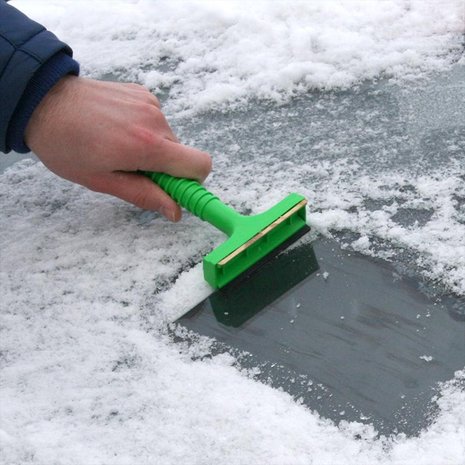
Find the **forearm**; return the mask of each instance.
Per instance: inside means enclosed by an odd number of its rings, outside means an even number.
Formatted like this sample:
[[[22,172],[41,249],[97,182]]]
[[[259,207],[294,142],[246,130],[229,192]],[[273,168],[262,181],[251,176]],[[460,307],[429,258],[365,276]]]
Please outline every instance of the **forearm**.
[[[79,74],[79,64],[72,59],[72,51],[67,45],[59,40],[42,26],[30,19],[13,7],[0,0],[0,151],[7,152],[13,149],[20,152],[26,152],[30,150],[24,142],[24,132],[30,118],[35,109],[50,89],[66,74]]]

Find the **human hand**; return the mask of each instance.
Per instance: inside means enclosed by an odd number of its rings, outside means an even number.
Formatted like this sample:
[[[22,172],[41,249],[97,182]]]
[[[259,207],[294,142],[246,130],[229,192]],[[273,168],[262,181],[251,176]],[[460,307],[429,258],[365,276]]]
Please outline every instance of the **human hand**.
[[[145,88],[136,84],[130,84],[99,81],[72,76],[68,76],[61,79],[44,98],[35,110],[25,130],[25,142],[49,169],[61,177],[80,184],[94,191],[111,194],[142,208],[158,211],[171,221],[178,221],[181,217],[181,209],[163,190],[146,177],[135,172],[139,170],[162,172],[175,176],[196,179],[202,182],[211,171],[211,157],[206,153],[181,144],[173,133],[160,109],[159,100]]]

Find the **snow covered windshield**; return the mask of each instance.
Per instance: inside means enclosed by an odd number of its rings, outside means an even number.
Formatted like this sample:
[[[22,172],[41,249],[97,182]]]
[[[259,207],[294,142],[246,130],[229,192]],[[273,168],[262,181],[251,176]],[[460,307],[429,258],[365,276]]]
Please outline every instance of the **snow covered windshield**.
[[[239,211],[259,213],[293,190],[309,198],[308,218],[314,230],[366,255],[396,261],[457,298],[465,297],[465,64],[462,57],[465,7],[462,0],[430,1],[241,1],[46,1],[18,0],[10,2],[71,45],[86,77],[140,82],[158,95],[172,127],[182,141],[212,153],[214,170],[206,185]],[[14,163],[0,177],[1,258],[0,365],[0,463],[148,463],[346,464],[463,464],[465,457],[465,395],[462,370],[441,386],[438,418],[417,437],[380,438],[374,429],[360,423],[333,424],[285,394],[235,369],[233,356],[201,357],[209,352],[209,342],[201,337],[193,346],[174,343],[166,334],[165,327],[212,292],[202,279],[201,258],[222,240],[222,235],[188,214],[175,226],[159,216],[59,179],[34,159]]]

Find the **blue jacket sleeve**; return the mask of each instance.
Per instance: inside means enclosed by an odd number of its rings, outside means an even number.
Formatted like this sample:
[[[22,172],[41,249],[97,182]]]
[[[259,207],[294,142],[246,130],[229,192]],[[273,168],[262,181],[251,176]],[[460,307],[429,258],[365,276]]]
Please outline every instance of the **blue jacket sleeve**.
[[[79,74],[79,64],[72,59],[72,50],[41,25],[33,21],[4,1],[0,0],[0,151],[7,153],[12,149],[21,152],[29,151],[23,140],[23,134],[32,113],[43,97],[60,78],[69,73]]]

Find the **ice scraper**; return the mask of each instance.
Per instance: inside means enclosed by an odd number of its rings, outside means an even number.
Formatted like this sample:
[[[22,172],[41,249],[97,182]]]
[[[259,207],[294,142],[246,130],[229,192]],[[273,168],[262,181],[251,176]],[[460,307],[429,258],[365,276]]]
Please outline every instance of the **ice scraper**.
[[[260,262],[283,248],[309,230],[306,220],[306,199],[301,195],[294,193],[290,194],[267,211],[256,215],[246,216],[240,214],[230,207],[226,205],[196,181],[188,179],[174,177],[163,173],[146,172],[145,174],[157,184],[177,202],[183,207],[201,219],[206,221],[229,236],[227,240],[203,258],[203,270],[205,279],[213,288],[222,288],[240,276],[245,274]]]

